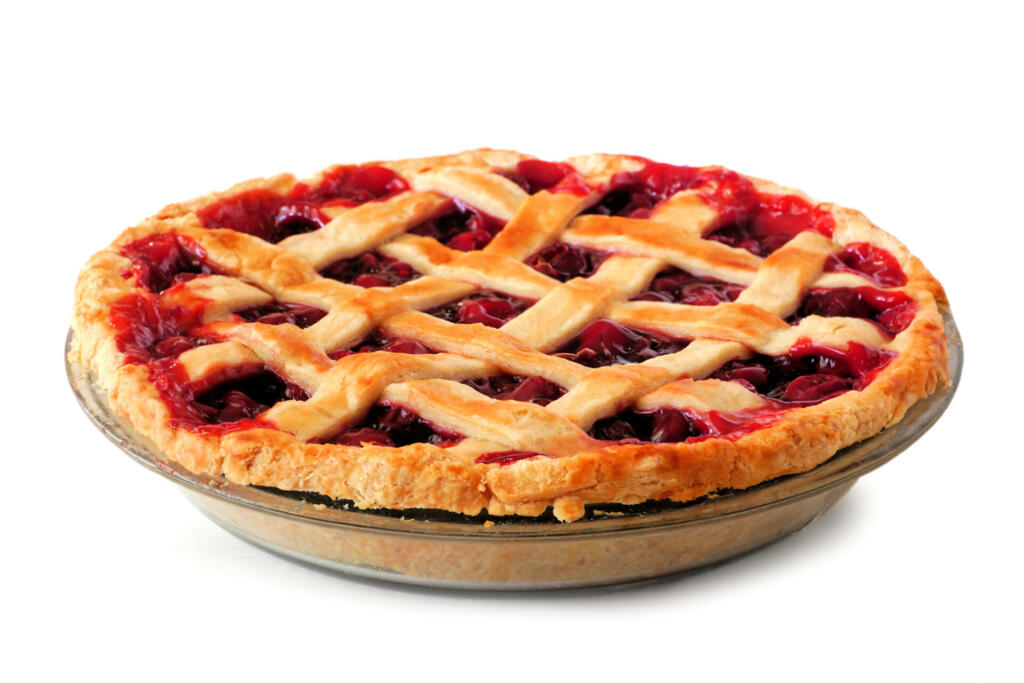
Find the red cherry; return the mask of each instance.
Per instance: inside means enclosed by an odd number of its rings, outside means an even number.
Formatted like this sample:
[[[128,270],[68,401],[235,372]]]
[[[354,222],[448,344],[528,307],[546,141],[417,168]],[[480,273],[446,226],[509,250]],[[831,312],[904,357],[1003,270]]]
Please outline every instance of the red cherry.
[[[393,353],[422,354],[432,352],[424,345],[411,339],[396,339],[384,346],[383,350]]]
[[[541,190],[549,189],[556,185],[567,175],[573,172],[573,168],[569,164],[555,163],[532,159],[522,161],[517,164],[516,173],[511,178],[523,187],[528,193],[533,194]]]
[[[324,224],[325,220],[318,208],[308,203],[292,203],[281,206],[278,210],[274,219],[275,227],[273,238],[269,241],[278,242],[288,237],[317,230]]]
[[[769,380],[769,372],[764,366],[756,364],[737,364],[714,374],[716,378],[726,381],[740,381],[748,385],[753,389],[765,387]]]
[[[805,403],[818,402],[847,391],[851,386],[851,380],[833,374],[817,373],[798,377],[788,384],[780,397],[783,401]]]
[[[845,288],[825,291],[808,295],[803,304],[802,311],[804,315],[818,315],[826,317],[852,317],[871,318],[876,311],[856,290]]]
[[[160,234],[151,236],[128,244],[121,249],[121,253],[132,261],[133,267],[125,276],[132,272],[136,273],[140,284],[156,294],[178,283],[186,281],[198,274],[206,274],[214,272],[213,266],[206,261],[205,255],[197,245],[187,238],[171,234]]]
[[[687,418],[681,411],[663,409],[655,411],[652,421],[651,434],[648,440],[656,443],[675,442],[680,442],[696,434]]]
[[[884,287],[903,286],[907,281],[906,276],[903,272],[897,259],[888,251],[869,243],[851,243],[846,245],[841,253],[837,256],[833,255],[826,263],[825,270],[831,272],[849,270],[860,274]]]
[[[354,284],[358,286],[366,288],[377,287],[387,287],[391,284],[386,280],[378,275],[366,274],[362,274],[355,278]]]
[[[358,169],[352,173],[350,183],[351,187],[356,187],[373,196],[378,197],[395,191],[398,185],[405,183],[390,169],[378,166],[369,166]]]
[[[500,466],[505,466],[521,460],[535,457],[543,455],[535,452],[517,451],[500,451],[481,454],[473,461],[479,464],[497,464]]]
[[[699,283],[686,285],[680,293],[680,298],[679,303],[683,304],[699,306],[713,306],[726,300],[721,292],[713,286]]]
[[[915,302],[909,302],[905,304],[891,308],[881,313],[878,317],[878,323],[891,334],[896,334],[907,328],[913,320],[916,314],[917,308]]]
[[[626,355],[636,346],[646,340],[617,323],[607,320],[598,320],[588,326],[580,333],[578,345],[580,351],[588,350],[600,357],[613,358]]]
[[[329,202],[353,205],[382,199],[408,188],[407,184],[391,170],[380,166],[353,167],[349,166],[339,166],[324,174],[318,187],[314,189],[304,185],[297,186],[291,194],[297,198],[316,203]]]
[[[374,252],[364,252],[355,259],[358,266],[367,272],[372,272],[377,270],[383,266],[381,255]]]
[[[458,322],[466,324],[481,323],[490,327],[497,328],[518,315],[519,311],[509,302],[498,299],[475,299],[460,302],[458,306]]]
[[[401,407],[395,406],[390,406],[384,414],[378,421],[382,430],[387,431],[398,429],[414,424],[418,419],[417,415]]]
[[[413,274],[413,270],[410,265],[399,261],[394,260],[388,265],[388,269],[398,278],[402,281],[404,281],[412,278]]]
[[[482,228],[477,228],[457,235],[447,242],[449,247],[460,251],[472,251],[481,249],[491,242],[492,235]]]
[[[174,336],[163,340],[155,344],[152,349],[153,357],[158,358],[176,356],[185,351],[195,347],[196,343],[193,339],[183,336]]]
[[[557,398],[564,392],[560,386],[542,377],[532,377],[523,381],[513,390],[498,397],[504,400],[514,400],[526,402],[531,402],[544,405]]]
[[[668,293],[676,293],[690,281],[693,279],[689,274],[682,271],[678,271],[656,277],[649,286],[649,290],[654,291]]]
[[[559,244],[554,252],[548,256],[547,261],[553,270],[565,276],[572,277],[577,275],[586,269],[587,264],[585,255],[581,251],[566,244]]]
[[[294,318],[289,313],[283,312],[273,312],[260,317],[254,322],[271,325],[276,325],[288,323],[294,324]]]

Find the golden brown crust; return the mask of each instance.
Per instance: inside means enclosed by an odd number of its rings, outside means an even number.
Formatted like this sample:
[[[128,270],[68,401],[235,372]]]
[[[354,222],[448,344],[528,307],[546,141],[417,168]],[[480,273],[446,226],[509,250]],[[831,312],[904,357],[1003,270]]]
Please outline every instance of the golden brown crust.
[[[285,193],[297,183],[290,174],[242,183],[229,190],[173,205],[125,232],[85,265],[76,287],[71,358],[89,367],[113,406],[166,454],[192,471],[222,475],[237,483],[317,492],[367,507],[438,508],[466,514],[538,514],[550,506],[564,522],[580,518],[587,502],[637,503],[651,498],[685,501],[725,488],[738,489],[814,467],[839,450],[899,421],[910,405],[948,382],[945,338],[938,305],[946,302],[942,287],[903,245],[855,211],[822,203],[836,221],[833,238],[803,232],[766,259],[700,237],[718,217],[693,191],[679,192],[644,220],[577,215],[601,196],[526,192],[492,170],[511,170],[526,154],[475,149],[458,155],[386,163],[413,189],[382,201],[336,211],[327,227],[272,245],[239,232],[203,229],[195,211],[234,193],[260,188]],[[191,379],[200,379],[226,364],[262,362],[312,394],[308,402],[281,402],[262,416],[273,428],[245,429],[220,436],[171,426],[171,414],[144,365],[127,364],[110,321],[110,306],[138,288],[119,249],[134,240],[167,231],[195,240],[225,275],[196,279],[161,296],[201,296],[215,301],[202,319],[224,342],[187,351],[179,360]],[[626,405],[729,411],[757,407],[765,400],[738,385],[704,378],[729,359],[755,352],[780,355],[801,337],[839,346],[854,340],[893,352],[896,357],[865,387],[808,407],[788,411],[774,424],[734,439],[716,438],[672,444],[610,445],[587,436],[586,428]],[[794,327],[785,322],[808,288],[870,285],[851,273],[822,273],[826,257],[851,242],[871,242],[894,254],[909,279],[900,289],[918,303],[911,325],[891,339],[860,319],[808,317]],[[547,354],[599,316],[696,340],[682,351],[636,365],[590,369]],[[451,448],[419,443],[400,448],[311,444],[354,422],[377,400],[392,400],[467,438]],[[459,252],[404,231],[450,206],[451,198],[461,199],[509,222],[483,252]],[[735,303],[704,307],[630,301],[665,264],[749,286]],[[500,329],[448,323],[419,312],[458,299],[482,286],[541,300]],[[355,287],[319,277],[318,267],[374,248],[413,265],[424,276],[392,289]],[[556,240],[615,252],[591,278],[558,283],[521,263],[526,257]],[[501,373],[542,376],[570,390],[547,407],[487,398],[458,382]],[[331,312],[309,329],[238,322],[230,311],[276,299],[311,304]],[[377,328],[420,340],[443,353],[426,356],[372,353],[330,361],[327,352],[346,347]],[[595,155],[568,160],[595,189],[617,172],[643,166],[636,158]],[[504,450],[539,452],[553,457],[526,459],[507,466],[475,463],[477,455]],[[803,194],[754,179],[760,192]]]

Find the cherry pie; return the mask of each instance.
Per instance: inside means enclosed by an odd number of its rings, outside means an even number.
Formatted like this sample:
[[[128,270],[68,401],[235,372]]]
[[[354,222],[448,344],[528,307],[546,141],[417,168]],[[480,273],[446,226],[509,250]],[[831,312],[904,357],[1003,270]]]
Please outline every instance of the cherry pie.
[[[467,514],[538,515],[550,507],[562,522],[580,519],[587,503],[638,503],[652,498],[684,501],[810,469],[841,449],[899,421],[910,405],[948,382],[939,284],[903,245],[855,211],[813,201],[801,193],[717,167],[672,166],[638,157],[595,154],[551,163],[517,153],[483,149],[442,157],[332,167],[305,182],[284,174],[167,207],[91,258],[77,282],[72,359],[88,366],[116,409],[172,459],[197,472],[223,476],[233,482],[324,494],[366,508],[432,508]]]

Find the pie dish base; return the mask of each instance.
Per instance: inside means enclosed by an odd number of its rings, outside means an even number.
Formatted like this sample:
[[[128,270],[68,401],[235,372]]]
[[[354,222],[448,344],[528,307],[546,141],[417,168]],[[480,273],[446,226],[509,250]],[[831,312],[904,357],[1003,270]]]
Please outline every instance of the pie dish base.
[[[235,485],[221,478],[195,474],[162,456],[153,445],[111,410],[100,389],[93,384],[87,370],[68,361],[68,378],[83,409],[106,436],[139,463],[181,485],[187,498],[216,523],[239,537],[278,554],[350,575],[439,588],[499,590],[527,590],[584,587],[640,581],[719,563],[780,539],[807,525],[835,504],[861,476],[884,464],[915,442],[942,414],[953,398],[963,363],[963,345],[950,313],[942,310],[949,347],[950,386],[914,404],[897,426],[843,450],[819,467],[741,491],[723,493],[686,504],[651,503],[633,507],[605,506],[570,525],[521,518],[469,517],[432,511],[378,512],[328,506],[271,490]]]

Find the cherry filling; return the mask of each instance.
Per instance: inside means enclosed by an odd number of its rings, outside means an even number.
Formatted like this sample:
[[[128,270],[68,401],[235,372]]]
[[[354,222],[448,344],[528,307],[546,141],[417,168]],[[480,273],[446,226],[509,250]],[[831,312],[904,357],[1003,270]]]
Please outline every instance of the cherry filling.
[[[354,354],[382,351],[411,354],[436,353],[432,349],[417,341],[407,338],[387,336],[379,330],[375,330],[362,340],[346,349],[340,349],[333,351],[328,354],[330,358],[336,360]]]
[[[458,200],[454,200],[455,210],[424,222],[409,230],[413,234],[433,238],[450,248],[462,251],[472,251],[484,248],[504,226],[505,222],[470,206]]]
[[[596,422],[588,432],[594,438],[608,441],[657,443],[680,442],[692,437],[704,435],[687,415],[679,410],[660,408],[649,411],[624,411]]]
[[[286,196],[269,189],[255,189],[231,195],[199,210],[197,215],[205,228],[227,228],[256,236],[269,242],[276,243],[288,237],[318,229],[327,222],[319,207],[334,205],[354,206],[370,201],[384,199],[408,188],[407,184],[389,169],[377,166],[363,167],[338,167],[325,174],[317,187],[299,183]]]
[[[550,457],[540,453],[523,451],[508,450],[485,453],[479,455],[474,462],[481,464],[496,464],[500,466],[506,466],[524,459],[528,459],[540,456],[546,457]]]
[[[703,169],[650,162],[638,172],[615,174],[609,184],[608,191],[599,203],[589,209],[586,213],[637,218],[647,218],[658,204],[681,190],[697,190],[704,201],[719,213],[719,225],[707,238],[748,250],[760,256],[766,256],[801,231],[812,230],[831,236],[835,223],[829,212],[793,195],[775,195],[757,192],[752,182],[732,171],[718,168]]]
[[[834,228],[834,220],[829,212],[794,195],[773,195],[762,193],[754,193],[754,201],[748,205],[736,205],[724,213],[722,225],[704,237],[735,247],[744,249],[758,256],[764,257],[778,249],[800,232],[811,230],[830,236]]]
[[[393,171],[381,166],[338,166],[324,174],[320,183],[314,188],[300,182],[289,194],[290,197],[317,204],[356,206],[367,202],[385,199],[408,189],[407,183]]]
[[[809,315],[817,315],[825,317],[855,317],[870,320],[891,335],[895,335],[908,327],[913,320],[917,310],[916,302],[909,296],[901,292],[883,291],[868,287],[858,288],[813,289],[808,292],[797,312],[788,320],[793,325]]]
[[[570,193],[584,196],[590,192],[590,188],[570,164],[531,159],[520,161],[513,172],[499,171],[497,172],[514,182],[531,195],[543,190],[549,191],[553,193]]]
[[[363,287],[393,287],[417,278],[419,274],[408,264],[374,251],[368,251],[354,257],[338,260],[320,271],[324,277]]]
[[[618,173],[611,178],[607,192],[599,202],[584,213],[639,218],[646,218],[655,206],[677,192],[695,187],[706,181],[705,174],[699,168],[650,162],[640,171],[629,173]]]
[[[716,379],[740,382],[750,389],[774,400],[762,409],[725,414],[714,411],[704,414],[693,413],[667,408],[644,411],[627,410],[594,423],[589,432],[594,438],[625,443],[660,443],[685,441],[689,439],[725,436],[734,438],[772,424],[778,420],[789,405],[813,405],[851,390],[860,390],[894,357],[893,353],[850,342],[846,350],[814,345],[803,339],[785,355],[774,357],[759,355],[747,360],[732,361],[711,375]]]
[[[255,427],[251,420],[277,403],[287,400],[306,400],[309,396],[304,390],[282,378],[265,366],[254,364],[227,368],[199,382],[188,382],[181,365],[175,359],[163,359],[151,365],[152,379],[170,409],[173,425],[208,431],[205,427],[230,424],[233,429]]]
[[[850,243],[838,254],[830,255],[825,265],[825,272],[851,272],[862,276],[883,287],[892,287],[905,285],[907,281],[906,276],[902,270],[896,257],[886,250],[869,243]]]
[[[627,410],[596,422],[588,432],[595,438],[627,444],[634,443],[672,443],[716,437],[737,438],[756,430],[770,426],[778,421],[786,411],[775,404],[761,409],[724,414],[714,411],[703,413],[665,408],[642,411]]]
[[[884,367],[895,357],[894,353],[850,342],[846,350],[812,344],[806,340],[801,340],[791,348],[788,354],[777,356],[757,355],[749,359],[731,361],[710,376],[715,379],[740,382],[749,389],[769,398],[786,403],[807,405],[819,403],[850,390],[860,390],[869,384],[879,370]]]
[[[637,301],[656,301],[703,306],[711,306],[724,302],[734,301],[746,286],[720,281],[712,278],[696,276],[673,266],[660,272],[651,282],[645,290],[633,299]]]
[[[517,316],[535,303],[534,301],[488,290],[483,290],[474,293],[461,300],[427,311],[431,315],[455,323],[469,324],[480,323],[489,327],[498,328]]]
[[[210,229],[225,228],[252,235],[275,244],[290,236],[317,230],[327,222],[316,204],[291,198],[267,189],[256,189],[229,196],[199,210],[197,214],[203,226]]]
[[[500,376],[467,380],[463,383],[489,397],[500,400],[512,400],[533,403],[544,406],[566,393],[564,388],[542,377],[529,377],[504,375]]]
[[[611,254],[604,252],[586,249],[561,242],[557,242],[530,257],[526,263],[542,274],[564,282],[576,277],[590,277],[598,268]]]
[[[198,244],[186,237],[168,233],[149,236],[121,247],[121,254],[131,260],[132,266],[121,275],[125,277],[136,276],[138,283],[154,293],[159,293],[176,284],[187,281],[201,274],[209,274],[217,272],[214,266],[208,261],[205,253]]]
[[[155,359],[178,355],[182,352],[210,341],[185,334],[188,330],[198,324],[208,301],[197,299],[191,307],[180,306],[168,307],[162,306],[159,299],[149,294],[131,293],[113,303],[110,310],[110,324],[116,331],[115,340],[120,351],[125,354],[127,364],[145,364]]]
[[[248,322],[255,322],[264,324],[275,325],[288,323],[303,328],[311,326],[326,315],[326,311],[316,307],[295,303],[273,302],[273,303],[250,307],[234,313]]]
[[[373,444],[382,446],[397,447],[418,443],[428,443],[443,446],[449,446],[463,439],[462,435],[442,429],[403,407],[384,403],[374,405],[362,421],[344,430],[326,442],[329,443],[356,446],[364,444]]]
[[[625,363],[637,363],[663,355],[680,351],[689,344],[688,340],[671,338],[648,330],[640,330],[629,328],[609,320],[598,320],[589,325],[575,337],[553,354],[590,367],[594,367]]]

